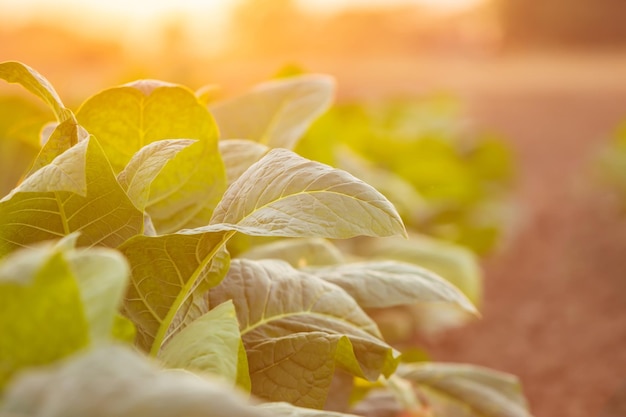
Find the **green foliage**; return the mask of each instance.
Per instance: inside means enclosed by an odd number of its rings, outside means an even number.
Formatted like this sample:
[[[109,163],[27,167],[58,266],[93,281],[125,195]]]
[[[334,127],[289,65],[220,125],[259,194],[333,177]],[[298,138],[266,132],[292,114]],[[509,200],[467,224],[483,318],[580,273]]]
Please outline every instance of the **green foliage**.
[[[610,143],[605,146],[599,155],[596,170],[598,178],[617,192],[622,202],[626,200],[626,123],[622,123],[616,130]]]
[[[346,169],[375,186],[396,205],[408,227],[466,246],[479,253],[487,253],[497,242],[506,212],[504,196],[512,176],[511,152],[500,141],[486,134],[472,139],[459,121],[460,115],[457,103],[449,98],[436,97],[419,101],[394,101],[368,105],[356,103],[337,105],[317,121],[298,145],[296,151],[304,156]]]
[[[26,367],[45,364],[68,355],[91,344],[98,344],[113,337],[116,327],[126,324],[115,319],[129,275],[127,263],[118,252],[108,249],[93,249],[78,252],[74,247],[77,236],[71,235],[55,244],[48,243],[15,251],[0,260],[0,332],[3,336],[0,341],[0,389],[18,371]]]
[[[337,416],[342,414],[316,410],[327,404],[333,381],[343,377],[348,389],[356,378],[400,394],[403,406],[428,408],[411,389],[395,389],[410,383],[395,375],[401,354],[385,341],[377,324],[365,309],[438,304],[472,315],[477,313],[470,299],[448,281],[410,262],[357,260],[358,250],[340,251],[340,238],[348,249],[356,237],[407,236],[398,211],[380,192],[347,172],[297,155],[289,149],[331,99],[332,83],[327,77],[305,76],[271,82],[239,98],[210,104],[220,129],[202,100],[184,87],[153,81],[142,81],[106,90],[85,101],[76,115],[64,106],[48,82],[24,64],[0,63],[0,78],[21,84],[42,99],[58,118],[25,177],[0,202],[0,414],[67,416],[246,416],[250,415]],[[231,257],[227,244],[237,235],[273,239],[273,243],[248,249],[246,257]],[[268,402],[262,406],[246,405],[245,391]],[[116,345],[120,340],[134,343],[136,350]],[[1,140],[18,140],[7,134]],[[411,248],[416,239],[405,241]]]

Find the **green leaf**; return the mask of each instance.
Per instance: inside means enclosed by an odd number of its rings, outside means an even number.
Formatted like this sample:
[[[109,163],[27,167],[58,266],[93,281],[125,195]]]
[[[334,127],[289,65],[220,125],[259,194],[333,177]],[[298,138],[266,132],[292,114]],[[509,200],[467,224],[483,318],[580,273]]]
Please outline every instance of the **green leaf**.
[[[234,259],[226,277],[220,285],[208,291],[210,304],[215,305],[232,299],[236,308],[242,336],[247,351],[253,394],[269,400],[287,401],[300,406],[320,408],[324,405],[335,369],[335,364],[355,375],[372,380],[382,375],[389,376],[397,366],[397,353],[383,341],[375,324],[342,289],[313,276],[303,273],[280,261],[258,261]]]
[[[113,326],[111,333],[111,338],[114,340],[130,344],[134,343],[137,333],[136,328],[133,322],[120,314],[115,315]]]
[[[121,304],[130,273],[127,261],[119,252],[103,248],[93,248],[88,251],[74,251],[67,254],[67,258],[73,273],[76,278],[80,292],[86,318],[89,324],[91,343],[99,343],[110,340],[113,334],[123,329],[128,332],[128,324],[122,324],[117,317],[119,308]]]
[[[77,231],[81,232],[78,242],[78,246],[90,246],[99,245],[115,247],[134,235],[141,233],[143,226],[143,214],[135,208],[117,182],[109,164],[97,141],[93,137],[81,142],[29,177],[17,188],[0,202],[0,256],[22,246],[28,246],[40,241],[58,238]]]
[[[355,415],[330,411],[310,409],[308,408],[297,407],[291,404],[283,402],[276,402],[274,403],[267,403],[257,406],[262,410],[270,412],[274,417],[349,417],[356,417]]]
[[[18,83],[48,104],[59,122],[74,118],[70,110],[66,109],[58,95],[50,83],[41,75],[33,69],[26,65],[19,62],[10,61],[0,63],[0,78],[10,83]]]
[[[238,139],[231,139],[233,140],[220,141],[218,146],[226,169],[227,183],[230,185],[237,179],[252,165],[263,157],[270,149],[265,145],[248,140]]]
[[[150,143],[167,139],[190,139],[198,141],[180,151],[163,166],[152,182],[146,208],[158,232],[162,234],[175,232],[183,228],[191,228],[207,224],[226,186],[225,170],[217,147],[217,128],[211,115],[191,91],[183,87],[156,81],[144,80],[103,91],[89,99],[82,105],[77,115],[78,120],[87,130],[98,138],[116,173],[124,169],[135,153]]]
[[[298,268],[308,266],[312,266],[333,265],[342,263],[345,261],[340,250],[329,241],[325,239],[317,238],[292,238],[290,239],[285,239],[254,247],[250,250],[239,255],[239,257],[258,260],[265,259],[279,259],[287,262],[294,267]]]
[[[318,75],[304,75],[287,79],[275,80],[259,85],[249,92],[241,96],[213,104],[210,108],[220,129],[222,139],[247,139],[255,141],[273,148],[283,148],[292,149],[311,123],[328,108],[332,100],[334,92],[334,81],[331,77]]]
[[[210,114],[198,101],[193,92],[181,86],[152,80],[144,80],[105,90],[89,98],[80,108],[77,114],[78,120],[89,132],[97,137],[116,172],[121,171],[136,152],[150,143],[165,139],[191,139],[211,141],[217,146],[216,139],[217,134],[215,124]]]
[[[164,166],[161,172],[153,181],[150,187],[150,195],[146,209],[159,233],[172,233],[184,228],[192,228],[208,224],[212,216],[214,207],[218,204],[226,188],[226,175],[220,155],[215,144],[204,141],[199,141],[182,150]]]
[[[401,366],[398,371],[398,375],[413,382],[418,390],[424,395],[431,404],[435,415],[455,415],[473,417],[526,417],[530,416],[518,379],[512,375],[473,365],[438,363],[417,363]]]
[[[49,121],[50,116],[42,104],[29,97],[25,98],[20,96],[0,95],[0,195],[4,196],[17,185],[29,168],[40,149],[39,132],[44,124]]]
[[[477,310],[464,294],[446,280],[427,270],[411,264],[392,261],[381,261],[379,262],[364,262],[304,269],[305,271],[343,288],[362,308],[381,308],[422,303],[444,303],[473,314],[477,314]]]
[[[120,184],[136,207],[143,211],[149,198],[151,184],[167,163],[181,151],[196,142],[192,140],[181,140],[164,140],[150,143],[142,148],[132,157],[130,161],[117,177]]]
[[[193,371],[198,371],[218,375],[234,385],[237,380],[239,365],[239,350],[241,339],[234,305],[230,300],[213,309],[194,321],[178,333],[163,347],[158,356],[167,367],[183,368]]]
[[[474,305],[480,305],[482,294],[482,274],[476,255],[467,249],[460,246],[421,235],[411,234],[410,240],[402,239],[369,240],[356,246],[356,254],[365,258],[384,259],[390,259],[414,264],[431,271],[447,280],[462,291]]]
[[[36,158],[27,175],[31,175],[43,167],[48,165],[54,161],[54,159],[69,150],[81,140],[87,139],[88,133],[82,127],[78,125],[73,117],[58,124],[40,150]]]
[[[392,204],[373,188],[343,171],[334,169],[326,165],[305,159],[286,149],[274,149],[252,166],[229,187],[215,210],[211,223],[206,229],[200,228],[196,231],[236,230],[245,234],[263,236],[347,238],[359,235],[386,236],[405,233],[401,219]]]
[[[61,250],[49,244],[41,247],[20,250],[0,260],[0,340],[0,389],[4,386],[13,374],[24,367],[45,364],[68,355],[89,343],[89,325],[84,313],[80,291],[71,269]]]
[[[136,236],[123,244],[119,249],[130,262],[132,271],[131,283],[127,291],[124,309],[125,313],[137,326],[139,346],[155,355],[172,335],[205,313],[208,309],[203,298],[198,296],[221,281],[225,275],[229,265],[229,257],[224,248],[228,233],[205,233],[192,235],[173,234],[154,237]]]
[[[0,407],[0,415],[24,416],[73,417],[81,416],[104,417],[136,417],[140,416],[161,417],[255,417],[272,416],[255,407],[247,404],[245,396],[218,381],[179,370],[162,370],[135,351],[117,346],[108,346],[84,353],[60,364],[24,374],[16,379],[7,389]]]

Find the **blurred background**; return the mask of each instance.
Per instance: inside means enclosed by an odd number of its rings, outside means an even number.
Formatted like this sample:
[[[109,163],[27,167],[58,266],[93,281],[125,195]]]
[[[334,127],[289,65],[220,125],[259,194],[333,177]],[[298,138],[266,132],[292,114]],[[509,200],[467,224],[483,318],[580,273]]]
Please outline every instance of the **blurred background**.
[[[332,74],[338,81],[338,106],[409,99],[425,105],[447,129],[468,137],[497,138],[504,163],[488,165],[499,168],[496,182],[482,171],[480,185],[505,184],[506,210],[497,210],[498,234],[488,233],[492,212],[481,209],[483,226],[451,231],[440,218],[424,226],[430,234],[464,244],[479,255],[486,275],[482,307],[483,320],[424,340],[433,359],[475,363],[519,374],[535,416],[617,416],[626,399],[626,268],[623,254],[626,247],[626,132],[621,125],[626,113],[626,3],[621,0],[553,0],[544,2],[523,0],[230,0],[137,0],[133,1],[39,0],[0,0],[0,61],[20,60],[48,77],[68,106],[74,107],[103,88],[141,78],[157,78],[198,88],[208,84],[218,86],[217,95],[228,98],[280,73],[305,71]],[[430,123],[419,106],[403,118],[420,126]],[[458,168],[455,184],[476,173]],[[464,200],[460,212],[477,214],[474,206]],[[14,90],[2,83],[0,92]],[[484,202],[491,190],[476,199]]]

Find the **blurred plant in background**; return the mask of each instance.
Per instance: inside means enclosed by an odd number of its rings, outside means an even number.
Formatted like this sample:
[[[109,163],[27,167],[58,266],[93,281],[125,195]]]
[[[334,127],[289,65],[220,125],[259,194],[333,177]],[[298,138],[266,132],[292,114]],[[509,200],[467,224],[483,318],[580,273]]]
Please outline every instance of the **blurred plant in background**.
[[[622,209],[626,209],[626,122],[624,122],[616,128],[615,132],[609,142],[599,154],[598,161],[596,168],[600,181],[605,183],[615,191],[622,202]]]
[[[458,101],[451,96],[435,95],[431,97],[381,101],[374,103],[355,102],[337,105],[315,123],[298,146],[297,151],[307,157],[349,170],[375,186],[395,204],[408,227],[416,231],[462,245],[484,256],[496,247],[507,220],[508,206],[506,197],[513,177],[513,164],[511,152],[504,142],[492,135],[483,133],[473,134],[467,127]]]

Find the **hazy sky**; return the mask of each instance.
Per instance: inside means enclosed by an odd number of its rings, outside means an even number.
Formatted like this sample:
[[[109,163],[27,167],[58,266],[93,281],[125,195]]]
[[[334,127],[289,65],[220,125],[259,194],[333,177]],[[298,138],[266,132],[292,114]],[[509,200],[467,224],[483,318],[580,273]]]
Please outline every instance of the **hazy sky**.
[[[228,14],[239,1],[235,0],[18,0],[0,0],[0,24],[6,27],[16,26],[33,21],[54,21],[60,23],[65,28],[96,37],[118,37],[132,45],[140,45],[146,47],[146,38],[159,36],[159,22],[166,23],[178,18],[185,21],[187,30],[192,39],[218,38],[224,34],[223,28],[226,23]],[[354,7],[387,7],[399,4],[410,4],[427,5],[441,11],[452,10],[470,6],[482,0],[295,0],[302,8],[312,12],[331,13]],[[273,0],[257,0],[260,8],[265,2]]]

